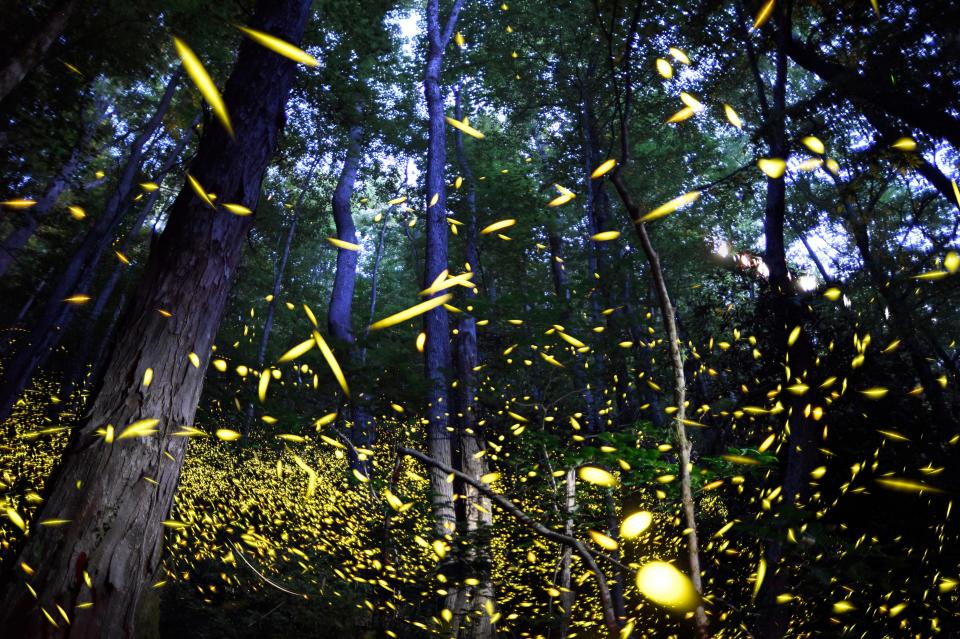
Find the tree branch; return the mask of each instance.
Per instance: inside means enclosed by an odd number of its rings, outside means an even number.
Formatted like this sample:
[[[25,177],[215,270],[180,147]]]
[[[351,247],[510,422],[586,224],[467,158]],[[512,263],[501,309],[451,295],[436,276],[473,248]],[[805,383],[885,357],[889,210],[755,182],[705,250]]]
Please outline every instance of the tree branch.
[[[398,452],[416,459],[426,465],[452,475],[470,485],[520,522],[538,534],[552,541],[570,547],[578,553],[597,578],[604,615],[605,623],[612,637],[618,637],[620,628],[613,611],[612,599],[606,579],[589,549],[578,539],[558,532],[538,522],[508,499],[491,490],[488,486],[470,476],[437,461],[425,454],[411,448],[399,447]]]

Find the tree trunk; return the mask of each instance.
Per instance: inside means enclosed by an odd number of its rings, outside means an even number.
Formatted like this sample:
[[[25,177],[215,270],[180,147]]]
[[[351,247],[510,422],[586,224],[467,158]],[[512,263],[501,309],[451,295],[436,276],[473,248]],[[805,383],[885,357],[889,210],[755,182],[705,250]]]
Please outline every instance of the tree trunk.
[[[334,339],[346,345],[353,345],[355,341],[352,326],[352,308],[359,251],[340,248],[338,252],[334,282],[329,305],[328,320],[328,330]],[[357,243],[356,228],[352,217],[351,200],[357,177],[361,156],[361,148],[360,143],[363,131],[359,124],[350,125],[348,146],[342,169],[332,199],[332,210],[339,240],[353,244]]]
[[[621,163],[613,172],[610,178],[626,211],[631,219],[650,269],[650,273],[668,340],[671,367],[674,378],[673,391],[676,410],[674,417],[674,431],[675,445],[679,455],[679,469],[682,507],[687,528],[687,544],[690,578],[697,592],[703,594],[694,501],[692,494],[690,457],[692,445],[686,434],[684,422],[686,418],[686,385],[683,361],[675,318],[675,310],[671,302],[658,255],[651,242],[645,226],[640,222],[642,211],[632,198],[623,179],[623,167],[628,163],[630,154],[629,121],[633,89],[631,75],[631,52],[637,31],[642,5],[638,3],[626,44],[626,52],[623,60],[624,76],[624,102],[620,111],[620,131]],[[701,604],[695,611],[696,632],[700,639],[705,639],[709,636],[708,621],[704,608]]]
[[[424,87],[428,118],[427,168],[425,181],[426,235],[423,287],[427,287],[448,268],[448,226],[446,212],[446,144],[443,95],[441,90],[440,77],[444,51],[451,38],[463,0],[455,0],[445,24],[441,22],[439,0],[427,0],[427,26],[428,48],[424,77]],[[444,466],[452,466],[454,453],[449,424],[448,371],[451,363],[449,323],[446,308],[439,306],[424,314],[423,327],[426,337],[424,353],[425,373],[428,385],[428,449],[431,457]],[[439,467],[430,467],[430,476],[432,506],[434,517],[434,533],[440,538],[451,540],[456,532],[456,516],[453,497],[453,485]],[[445,609],[455,614],[462,601],[459,589],[450,587],[445,598]]]
[[[172,99],[182,73],[179,69],[171,77],[156,111],[143,130],[130,146],[130,152],[114,193],[77,250],[53,286],[47,304],[32,328],[30,336],[4,373],[3,383],[0,387],[0,423],[9,417],[13,405],[53,348],[58,344],[74,314],[76,307],[64,301],[68,296],[87,292],[81,289],[90,283],[100,257],[112,240],[129,206],[129,195],[135,179],[139,172],[145,144],[159,128]]]
[[[571,576],[572,550],[570,546],[564,546],[562,552],[558,583],[561,594],[560,599],[563,610],[561,620],[560,639],[566,639],[569,635],[572,610],[576,594],[571,588],[572,581]],[[574,467],[566,471],[564,483],[564,534],[571,538],[574,534],[574,520],[577,508],[576,491],[576,477]]]
[[[353,333],[352,309],[357,273],[358,251],[340,248],[338,252],[334,282],[328,312],[328,329],[334,341],[349,350],[350,369],[355,372],[360,366],[362,358]],[[357,244],[356,228],[352,217],[351,200],[355,186],[362,154],[361,142],[364,130],[360,124],[354,123],[349,126],[347,151],[332,201],[332,210],[339,240]],[[359,388],[355,388],[352,397],[346,400],[349,426],[348,435],[354,447],[369,448],[375,440],[375,424],[367,405],[369,397]],[[351,467],[369,477],[372,470],[368,462],[361,460],[352,449],[349,457]]]
[[[54,8],[43,24],[31,36],[28,41],[18,48],[16,54],[4,62],[0,68],[0,103],[4,100],[35,67],[42,61],[50,47],[62,34],[72,14],[80,3],[80,0],[62,0]]]
[[[94,136],[99,125],[106,117],[108,105],[104,99],[97,98],[94,103],[93,111],[82,127],[81,134],[68,159],[61,169],[47,184],[43,194],[36,204],[23,214],[22,224],[11,231],[0,245],[0,278],[4,275],[15,261],[38,227],[41,220],[47,216],[55,206],[63,192],[69,188],[70,182],[87,155],[86,149]]]
[[[172,436],[182,425],[193,423],[212,346],[252,216],[238,217],[223,210],[213,211],[186,185],[171,208],[168,224],[149,260],[144,278],[123,320],[121,335],[110,355],[102,385],[92,394],[91,410],[77,429],[59,467],[50,480],[37,519],[69,519],[64,526],[35,528],[11,567],[23,561],[35,569],[29,580],[36,598],[11,571],[0,594],[0,625],[8,635],[27,639],[50,636],[50,625],[36,607],[56,613],[56,604],[73,613],[80,602],[95,602],[93,609],[78,611],[62,635],[77,638],[135,636],[138,605],[159,568],[163,534],[186,450],[186,438]],[[244,39],[223,96],[233,118],[235,138],[216,124],[206,129],[190,173],[221,200],[256,209],[264,171],[276,144],[295,70],[294,63],[251,41]],[[299,43],[309,12],[309,0],[259,0],[252,25],[292,43]],[[140,419],[158,419],[158,435],[108,442],[95,432],[111,423],[119,432]],[[153,384],[147,389],[141,385],[147,367],[154,369]],[[187,356],[197,353],[201,365],[194,369]],[[156,312],[164,308],[171,317]],[[88,574],[92,589],[84,584]]]
[[[470,304],[475,298],[476,286],[466,289],[467,311],[458,317],[454,356],[457,379],[456,396],[456,431],[460,441],[460,466],[465,474],[478,480],[488,472],[487,460],[478,427],[476,396],[477,391],[476,368],[479,362],[477,340],[476,320],[470,310]],[[490,500],[466,483],[463,488],[464,502],[465,528],[472,546],[469,558],[480,571],[476,576],[481,583],[471,591],[472,598],[467,614],[475,615],[466,635],[472,639],[488,639],[494,635],[487,606],[492,605],[494,590],[490,572],[491,555],[488,543],[492,517]],[[466,263],[476,279],[478,266],[478,240],[475,181],[466,156],[463,134],[458,129],[455,133],[455,147],[459,169],[466,188],[467,221],[463,235]],[[464,117],[459,86],[455,93],[455,117],[462,121]]]
[[[571,312],[570,303],[571,298],[569,289],[567,284],[568,278],[563,260],[563,254],[562,237],[554,224],[548,223],[547,228],[548,242],[552,276],[554,285],[554,291],[561,305],[561,321],[568,321]]]
[[[97,323],[112,296],[114,289],[128,266],[119,260],[97,294],[93,306],[86,319],[86,326],[90,329],[95,329]],[[60,392],[65,400],[73,392],[81,378],[83,368],[87,363],[93,344],[93,340],[82,340],[79,346],[79,352],[71,358],[71,363],[63,377],[64,382]],[[117,250],[120,253],[126,255],[137,241],[144,223],[154,209],[162,192],[158,189],[150,194]],[[188,129],[183,132],[181,138],[165,159],[154,178],[155,183],[160,184],[179,159],[194,133],[194,129],[200,121],[202,115],[198,114]],[[100,341],[101,348],[109,342]]]
[[[791,332],[805,323],[806,314],[796,295],[786,261],[784,234],[786,210],[786,182],[784,176],[768,177],[764,224],[765,246],[764,262],[769,270],[766,303],[761,299],[761,312],[767,315],[772,337],[771,362],[787,364],[786,384],[805,379],[814,364],[814,349],[809,333],[803,329],[791,347],[789,340]],[[781,462],[783,504],[792,505],[806,493],[809,487],[806,479],[816,460],[817,429],[813,421],[804,417],[803,408],[811,399],[791,394],[785,397],[787,419],[784,425],[787,434],[786,459]],[[790,7],[777,6],[775,10],[775,43],[774,60],[775,74],[771,101],[764,110],[764,124],[769,157],[787,160],[789,152],[786,129],[786,98],[788,71],[787,41],[790,37]],[[780,565],[784,553],[783,534],[776,527],[764,551],[768,572],[758,596],[758,605],[764,612],[758,630],[761,637],[783,637],[789,619],[782,606],[776,606],[775,597],[787,588],[787,575]],[[758,94],[766,95],[756,62],[751,60]]]
[[[670,360],[674,379],[674,404],[677,410],[674,416],[674,437],[679,459],[678,470],[681,482],[681,497],[685,523],[688,530],[687,539],[688,561],[690,569],[690,577],[698,593],[702,592],[695,510],[691,482],[691,456],[692,444],[687,437],[684,422],[686,418],[686,385],[683,361],[674,312],[658,256],[640,219],[642,212],[632,199],[624,184],[619,167],[612,176],[612,181],[635,226],[640,243],[648,262],[668,340]],[[699,606],[695,613],[698,636],[705,638],[708,634],[708,623],[703,606]]]
[[[428,206],[426,213],[426,253],[423,286],[428,287],[448,266],[448,225],[446,217],[446,189],[445,182],[446,148],[444,104],[440,83],[440,75],[444,51],[451,38],[463,0],[455,0],[445,24],[441,24],[439,0],[427,0],[428,51],[424,79],[424,85],[428,116],[428,146],[425,200]],[[441,464],[452,465],[452,451],[448,427],[449,409],[447,372],[450,360],[450,340],[447,310],[441,306],[425,313],[423,325],[426,334],[425,357],[425,372],[429,385],[428,410],[428,439],[430,456]],[[439,536],[453,535],[455,529],[455,515],[453,501],[453,485],[447,481],[446,474],[434,467],[430,471],[433,507],[435,519],[435,533]]]

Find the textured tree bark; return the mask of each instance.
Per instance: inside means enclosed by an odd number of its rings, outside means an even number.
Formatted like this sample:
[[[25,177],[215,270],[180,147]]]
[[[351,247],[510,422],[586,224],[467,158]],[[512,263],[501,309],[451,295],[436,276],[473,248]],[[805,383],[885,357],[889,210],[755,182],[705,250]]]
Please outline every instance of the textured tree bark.
[[[63,300],[69,296],[87,292],[81,289],[90,284],[100,257],[112,240],[130,204],[129,196],[140,169],[145,144],[159,128],[172,99],[183,71],[178,70],[172,74],[157,109],[142,131],[133,142],[115,191],[65,268],[53,285],[46,305],[34,324],[29,337],[5,371],[0,391],[0,423],[9,417],[13,404],[52,350],[59,343],[77,308]]]
[[[429,122],[426,186],[426,250],[423,286],[428,287],[448,266],[448,228],[446,216],[446,188],[445,183],[446,143],[443,98],[440,83],[440,75],[444,52],[453,32],[464,0],[455,0],[446,21],[442,26],[438,0],[427,0],[428,51],[424,77],[424,86]],[[453,454],[450,441],[449,422],[448,369],[450,361],[450,339],[447,311],[442,306],[425,313],[423,325],[426,334],[425,355],[425,372],[429,383],[428,412],[428,443],[431,457],[442,464],[451,465]],[[431,485],[436,534],[440,536],[452,535],[455,530],[455,514],[453,502],[453,487],[443,472],[434,467],[431,471]]]
[[[427,24],[428,48],[424,76],[424,87],[428,116],[427,168],[425,182],[426,226],[426,241],[423,280],[422,284],[425,289],[448,268],[448,249],[445,172],[446,162],[446,144],[443,95],[441,90],[440,79],[444,51],[452,35],[464,0],[455,0],[445,24],[441,22],[439,0],[427,0]],[[424,353],[425,375],[428,383],[427,432],[428,449],[431,457],[444,466],[453,466],[454,446],[451,439],[448,374],[451,362],[450,331],[446,309],[440,306],[424,314],[423,327],[426,337]],[[438,537],[452,540],[456,530],[456,515],[453,497],[453,484],[439,467],[430,467],[430,474],[432,507],[434,516],[434,532]],[[459,588],[448,588],[443,606],[453,614],[462,601]]]
[[[122,320],[122,332],[108,360],[104,380],[93,395],[90,412],[76,430],[59,468],[49,480],[37,519],[69,519],[63,527],[35,527],[10,567],[25,562],[36,571],[28,580],[38,597],[34,598],[11,568],[0,594],[0,625],[8,635],[26,639],[55,636],[78,638],[134,637],[138,603],[156,575],[162,550],[163,520],[168,517],[186,449],[186,439],[173,435],[182,425],[193,423],[212,346],[252,216],[239,217],[222,210],[213,211],[186,185],[172,206],[167,225],[148,261],[145,276]],[[273,152],[295,71],[294,63],[248,40],[244,40],[224,94],[236,130],[233,139],[217,124],[206,129],[190,173],[221,200],[256,208],[264,170]],[[309,14],[309,0],[260,0],[251,25],[293,43],[299,43]],[[95,432],[111,423],[119,433],[140,419],[158,419],[156,435],[108,442]],[[52,631],[39,607],[58,617],[56,604],[72,615],[71,624]],[[155,372],[149,389],[141,384],[147,367]],[[201,366],[194,368],[187,358],[190,353],[198,354]],[[77,603],[94,602],[93,609],[76,611]],[[84,585],[87,574],[92,587]]]
[[[10,232],[0,245],[0,278],[11,267],[38,227],[41,220],[49,214],[61,196],[70,186],[71,180],[88,154],[87,149],[99,125],[106,117],[108,105],[101,97],[94,101],[93,111],[83,124],[81,134],[67,161],[60,170],[47,184],[43,194],[36,204],[24,213],[22,223]]]
[[[79,4],[80,0],[63,0],[54,7],[47,19],[25,44],[17,49],[17,54],[4,62],[0,68],[0,103],[4,100],[35,67],[42,61],[50,47],[62,34],[71,16]]]
[[[62,399],[67,399],[81,380],[84,367],[88,362],[92,347],[97,343],[102,347],[108,341],[87,339],[80,342],[78,353],[74,355],[63,377],[63,384],[60,391]],[[94,330],[116,287],[127,267],[124,263],[118,261],[97,294],[92,308],[86,318],[86,324],[89,329]],[[157,205],[161,192],[158,188],[150,194],[124,238],[116,250],[120,253],[126,255],[137,241],[144,223]],[[155,183],[160,184],[179,159],[194,133],[194,129],[200,122],[201,114],[198,114],[188,129],[182,132],[181,136],[160,167],[153,179]]]

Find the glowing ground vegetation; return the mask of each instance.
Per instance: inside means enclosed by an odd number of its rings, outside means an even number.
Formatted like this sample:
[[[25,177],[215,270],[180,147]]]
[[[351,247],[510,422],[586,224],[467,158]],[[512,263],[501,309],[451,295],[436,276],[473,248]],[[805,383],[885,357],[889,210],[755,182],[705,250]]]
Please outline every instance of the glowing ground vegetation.
[[[960,633],[960,530],[953,509],[960,485],[960,249],[958,5],[883,0],[659,2],[300,0],[77,2],[0,3],[0,325],[0,635],[19,638],[171,637],[571,638],[686,637],[951,637]]]

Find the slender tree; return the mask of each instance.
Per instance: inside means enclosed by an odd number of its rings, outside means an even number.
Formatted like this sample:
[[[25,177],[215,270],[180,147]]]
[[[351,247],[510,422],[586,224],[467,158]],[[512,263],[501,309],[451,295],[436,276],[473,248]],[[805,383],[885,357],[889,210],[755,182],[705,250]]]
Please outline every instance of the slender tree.
[[[703,594],[695,508],[691,480],[691,460],[692,444],[686,433],[686,380],[680,340],[676,322],[675,309],[670,297],[659,256],[642,221],[643,211],[633,198],[626,184],[623,171],[628,164],[630,155],[629,120],[633,96],[633,90],[630,64],[640,16],[640,4],[638,4],[631,21],[631,27],[628,33],[622,64],[624,70],[623,87],[623,102],[620,108],[620,122],[619,133],[621,158],[610,179],[633,224],[648,265],[653,287],[668,341],[670,366],[673,374],[673,398],[676,411],[673,415],[674,440],[678,453],[678,469],[680,476],[682,509],[687,530],[686,538],[691,580],[697,592]],[[699,605],[694,613],[698,637],[708,637],[708,620],[703,605]]]
[[[280,295],[286,276],[286,269],[297,228],[300,214],[303,207],[304,201],[321,156],[318,152],[308,172],[294,207],[284,238],[283,246],[274,271],[274,279],[261,334],[257,354],[257,369],[262,371],[265,365],[267,349],[272,334],[276,310]],[[249,436],[254,420],[255,406],[252,400],[246,405],[241,433],[245,437]]]
[[[441,18],[438,0],[427,0],[427,27],[428,49],[424,77],[424,84],[429,126],[425,191],[427,208],[425,269],[423,284],[426,289],[448,266],[448,225],[446,217],[446,133],[444,117],[444,104],[440,81],[444,52],[451,39],[464,1],[455,0],[444,23]],[[425,314],[424,329],[426,334],[425,357],[425,371],[430,387],[428,401],[428,438],[430,456],[441,463],[450,465],[453,455],[450,444],[448,379],[447,374],[450,361],[450,338],[447,311],[441,305]],[[456,528],[452,486],[441,471],[434,468],[430,472],[436,533],[441,536],[451,535]]]
[[[68,159],[55,176],[50,179],[36,205],[24,213],[21,223],[8,234],[0,244],[0,278],[4,275],[14,263],[39,226],[41,221],[54,209],[61,197],[70,187],[78,170],[89,153],[89,147],[99,126],[107,116],[109,104],[104,97],[98,96],[94,101],[91,113],[84,118],[79,138],[74,146]]]
[[[75,312],[75,307],[65,299],[78,294],[86,294],[85,288],[90,285],[100,258],[111,242],[131,205],[130,196],[136,178],[139,174],[146,145],[160,127],[182,76],[182,71],[177,70],[171,76],[155,112],[130,146],[128,155],[115,190],[104,208],[52,286],[45,307],[35,322],[24,346],[5,370],[0,393],[0,423],[9,417],[15,402],[54,347],[58,344]]]

